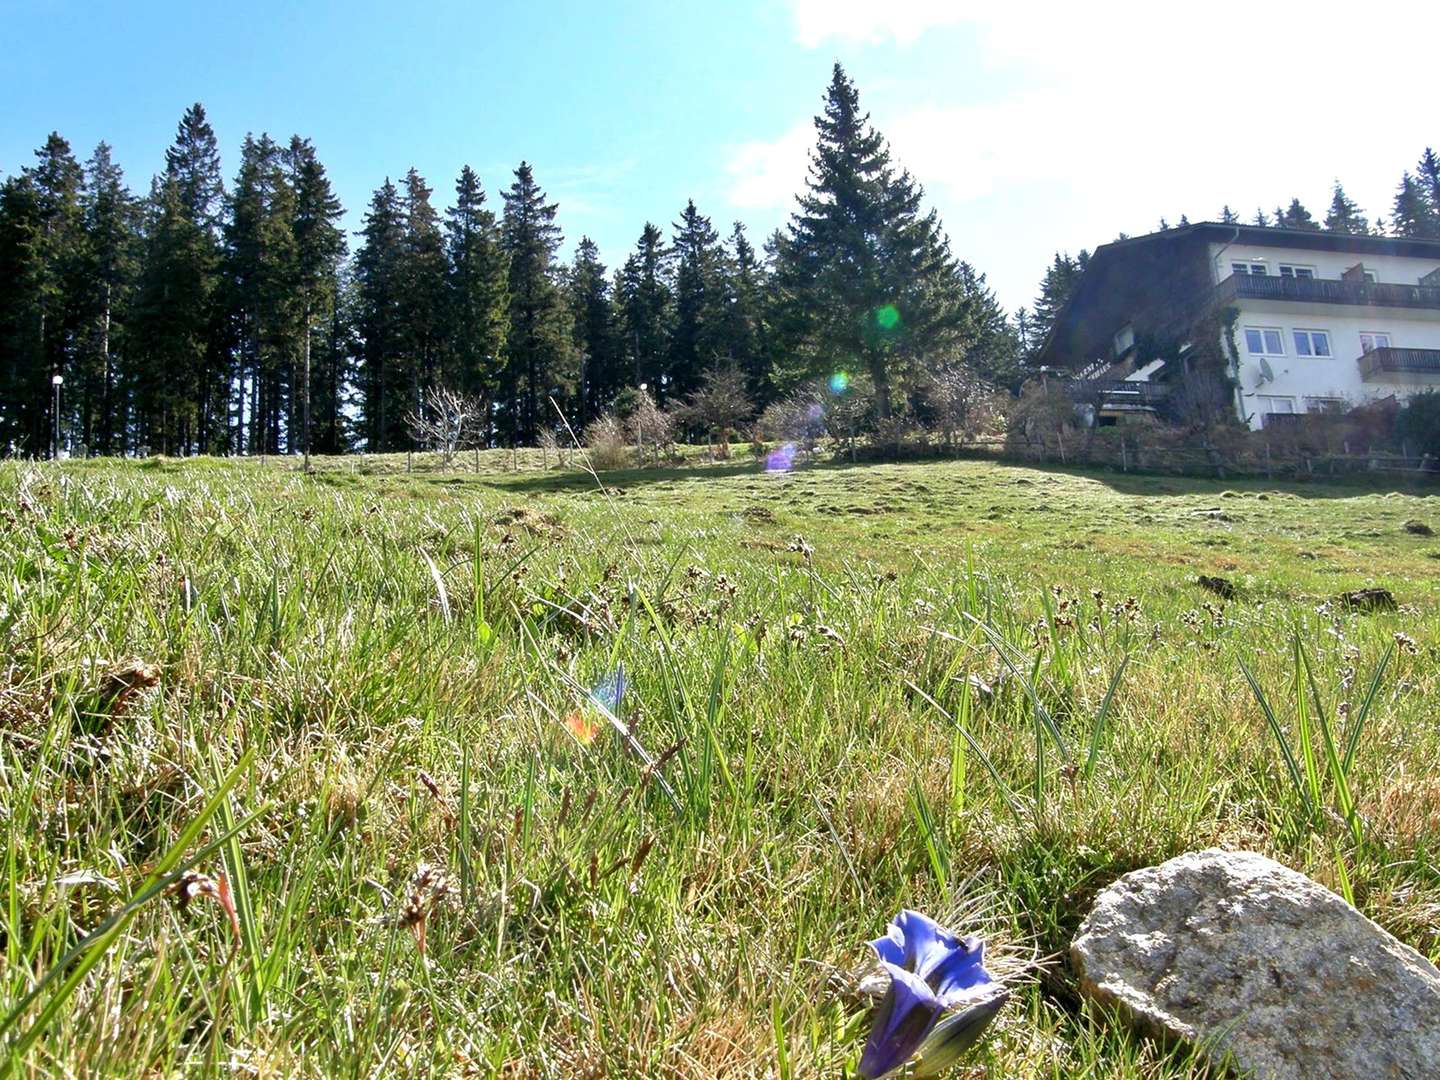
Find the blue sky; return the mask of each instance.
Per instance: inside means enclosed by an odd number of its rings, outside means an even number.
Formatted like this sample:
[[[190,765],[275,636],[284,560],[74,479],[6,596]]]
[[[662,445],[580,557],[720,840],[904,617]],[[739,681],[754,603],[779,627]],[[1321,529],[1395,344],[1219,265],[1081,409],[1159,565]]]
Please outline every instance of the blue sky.
[[[1399,173],[1440,138],[1431,80],[1440,6],[1394,2],[1166,5],[1125,0],[1090,5],[958,0],[780,0],[487,3],[265,2],[231,5],[0,0],[7,41],[0,62],[7,107],[0,116],[0,173],[18,170],[53,128],[66,136],[83,159],[100,138],[110,141],[135,190],[145,190],[186,104],[203,101],[220,139],[228,179],[246,131],[313,138],[357,229],[368,195],[384,179],[418,167],[445,205],[463,163],[479,171],[494,206],[522,157],[559,206],[568,250],[581,233],[593,236],[612,265],[623,258],[647,218],[668,226],[691,196],[722,232],[742,219],[757,242],[784,220],[804,174],[809,126],[836,58],[853,74],[874,120],[940,211],[957,253],[986,273],[1007,307],[1028,303],[1050,254],[1151,230],[1160,216],[1213,217],[1227,200],[1247,216],[1298,194],[1320,217],[1334,177],[1372,214],[1385,211]]]

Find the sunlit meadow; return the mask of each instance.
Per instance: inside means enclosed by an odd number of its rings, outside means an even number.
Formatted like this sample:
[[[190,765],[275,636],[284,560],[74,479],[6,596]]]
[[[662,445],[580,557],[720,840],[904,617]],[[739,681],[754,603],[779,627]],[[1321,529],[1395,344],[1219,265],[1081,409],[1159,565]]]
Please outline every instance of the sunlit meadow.
[[[789,455],[777,470],[746,460],[600,475],[492,451],[448,469],[402,457],[321,461],[311,477],[286,460],[0,465],[0,825],[0,1009],[4,1076],[842,1077],[852,1075],[864,1042],[867,945],[903,907],[980,934],[1012,998],[956,1076],[1173,1077],[1204,1075],[1187,1057],[1128,1034],[1079,1005],[1062,954],[1095,892],[1127,870],[1212,844],[1261,850],[1313,875],[1430,959],[1440,958],[1440,708],[1440,507],[1424,491],[1086,475],[977,462],[841,467]],[[1371,585],[1391,591],[1396,607],[1365,610],[1339,598]]]

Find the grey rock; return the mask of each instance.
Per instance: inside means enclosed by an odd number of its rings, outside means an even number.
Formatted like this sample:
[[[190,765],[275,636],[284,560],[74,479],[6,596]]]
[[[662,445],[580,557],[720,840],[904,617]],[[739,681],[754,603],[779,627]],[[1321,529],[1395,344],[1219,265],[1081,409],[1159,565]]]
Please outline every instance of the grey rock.
[[[1113,1009],[1150,1036],[1198,1045],[1212,1062],[1226,1062],[1263,1080],[1432,1080],[1440,1075],[1440,970],[1314,880],[1256,853],[1206,850],[1127,874],[1101,893],[1071,947],[1071,959],[1083,996]]]

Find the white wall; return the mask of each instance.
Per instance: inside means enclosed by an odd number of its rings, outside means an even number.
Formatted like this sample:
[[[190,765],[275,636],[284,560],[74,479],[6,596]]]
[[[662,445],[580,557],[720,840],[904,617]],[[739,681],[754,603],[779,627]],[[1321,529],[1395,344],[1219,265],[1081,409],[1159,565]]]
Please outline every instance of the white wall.
[[[1209,245],[1212,279],[1216,284],[1232,275],[1231,262],[1265,262],[1268,276],[1278,276],[1280,262],[1315,267],[1315,277],[1327,279],[1340,279],[1343,273],[1357,263],[1363,263],[1366,269],[1375,271],[1378,282],[1415,285],[1424,275],[1440,268],[1440,258],[1425,259],[1394,255],[1359,255],[1347,253],[1237,244],[1213,243]]]
[[[1362,331],[1389,332],[1393,348],[1440,349],[1440,309],[1364,308],[1333,304],[1303,304],[1269,301],[1242,301],[1237,304],[1240,314],[1235,327],[1235,339],[1239,352],[1239,380],[1242,392],[1239,408],[1254,429],[1262,427],[1265,404],[1253,395],[1293,397],[1295,412],[1307,412],[1306,397],[1341,398],[1352,406],[1392,395],[1402,398],[1440,385],[1440,376],[1390,373],[1364,382],[1358,362],[1362,352],[1360,337]],[[1247,352],[1245,327],[1281,329],[1285,356],[1265,356],[1275,378],[1257,387],[1260,372],[1257,358]],[[1330,334],[1331,358],[1297,356],[1293,330],[1324,330]]]

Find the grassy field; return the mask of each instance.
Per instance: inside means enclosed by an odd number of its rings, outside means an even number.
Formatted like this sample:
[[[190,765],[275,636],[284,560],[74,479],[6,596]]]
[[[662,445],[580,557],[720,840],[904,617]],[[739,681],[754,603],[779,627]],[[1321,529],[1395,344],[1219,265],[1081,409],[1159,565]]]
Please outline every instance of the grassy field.
[[[911,906],[987,936],[993,956],[1021,987],[964,1075],[1004,1077],[1180,1077],[1203,1071],[1080,1007],[1061,956],[1096,891],[1127,870],[1210,844],[1259,849],[1315,876],[1432,960],[1440,955],[1440,537],[1440,500],[1410,491],[1089,475],[972,462],[811,468],[770,476],[745,463],[607,474],[505,469],[509,455],[488,454],[477,473],[377,458],[322,462],[312,477],[281,461],[0,464],[0,826],[0,1076],[846,1077],[865,1035],[852,981],[892,913]],[[1360,612],[1335,599],[1365,585],[1390,589],[1398,610]],[[1229,600],[1197,585],[1199,574],[1228,579]],[[1269,723],[1241,665],[1248,666],[1275,714]]]

